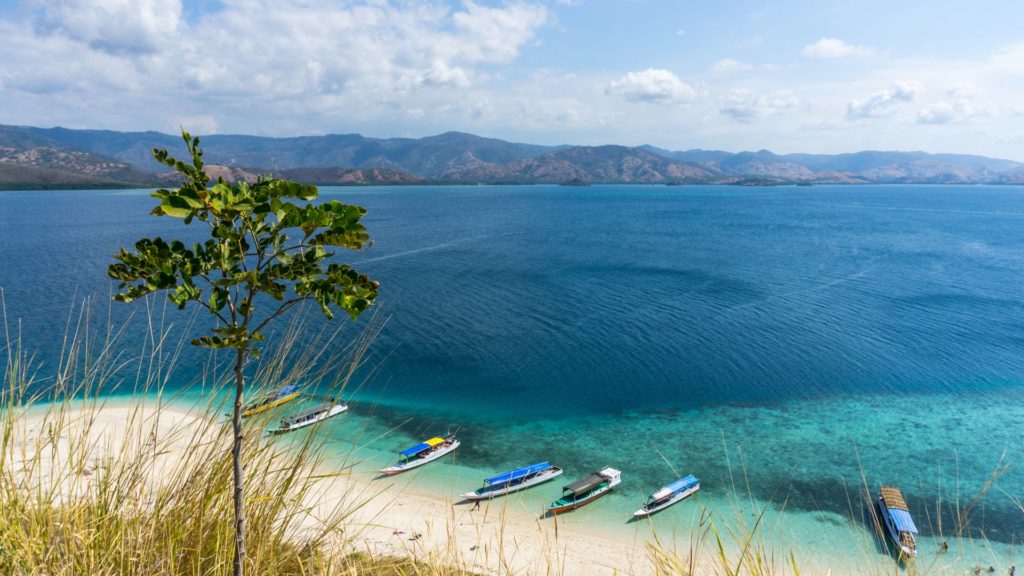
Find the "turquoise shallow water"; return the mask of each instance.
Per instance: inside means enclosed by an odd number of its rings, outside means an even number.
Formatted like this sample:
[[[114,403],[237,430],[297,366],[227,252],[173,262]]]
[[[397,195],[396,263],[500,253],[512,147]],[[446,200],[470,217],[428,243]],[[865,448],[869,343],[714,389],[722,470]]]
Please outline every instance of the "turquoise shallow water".
[[[351,259],[385,286],[380,308],[390,318],[370,357],[373,379],[352,391],[352,416],[323,430],[338,440],[373,440],[361,453],[373,461],[420,438],[457,427],[465,442],[454,463],[429,466],[415,481],[461,492],[474,487],[489,473],[546,458],[564,467],[571,478],[608,464],[624,470],[622,490],[565,520],[629,531],[648,529],[623,522],[647,494],[680,472],[702,477],[701,503],[733,514],[735,492],[772,504],[785,538],[833,554],[839,543],[867,535],[861,484],[900,484],[931,547],[955,522],[957,504],[976,495],[1002,456],[1013,465],[973,511],[969,534],[984,538],[1009,563],[1024,532],[1024,513],[1013,502],[1024,494],[1024,403],[1024,297],[1024,189],[1013,187],[855,187],[771,188],[606,186],[585,188],[484,186],[324,190],[325,196],[366,205],[375,247]],[[52,361],[71,297],[40,297],[40,291],[105,299],[111,288],[103,273],[111,252],[140,235],[182,234],[179,223],[147,217],[151,201],[143,192],[0,192],[0,280],[9,314],[21,319],[25,340],[40,349],[40,361]],[[693,512],[683,504],[654,519],[653,529],[677,531]],[[557,482],[523,497],[538,509],[558,494]],[[202,355],[186,350],[179,382],[200,370]],[[115,322],[141,307],[116,306],[112,311]],[[143,330],[137,317],[124,342]],[[883,551],[869,548],[870,558],[885,558]]]

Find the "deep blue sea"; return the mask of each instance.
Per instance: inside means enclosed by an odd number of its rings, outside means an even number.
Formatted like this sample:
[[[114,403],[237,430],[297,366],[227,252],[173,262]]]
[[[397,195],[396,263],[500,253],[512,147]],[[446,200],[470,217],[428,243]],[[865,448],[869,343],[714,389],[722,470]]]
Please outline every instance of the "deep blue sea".
[[[487,471],[541,459],[557,460],[572,476],[609,463],[624,469],[624,484],[609,508],[627,510],[678,472],[702,476],[706,498],[725,497],[734,487],[801,517],[804,535],[842,523],[859,530],[861,485],[900,484],[927,535],[949,532],[957,516],[956,501],[974,497],[1002,457],[1015,466],[1002,476],[975,511],[970,530],[1002,545],[1016,545],[1024,534],[1024,464],[1024,188],[972,186],[659,187],[655,186],[466,186],[450,187],[324,188],[323,197],[363,205],[374,244],[367,252],[342,255],[383,284],[378,307],[388,322],[371,350],[372,378],[352,396],[373,408],[376,426],[401,432],[389,450],[419,435],[457,427],[464,439],[459,464]],[[54,356],[72,302],[91,296],[106,323],[110,255],[142,235],[188,236],[179,221],[147,215],[154,202],[145,191],[0,192],[0,281],[8,315],[43,362]],[[110,312],[116,323],[143,308],[117,304]]]

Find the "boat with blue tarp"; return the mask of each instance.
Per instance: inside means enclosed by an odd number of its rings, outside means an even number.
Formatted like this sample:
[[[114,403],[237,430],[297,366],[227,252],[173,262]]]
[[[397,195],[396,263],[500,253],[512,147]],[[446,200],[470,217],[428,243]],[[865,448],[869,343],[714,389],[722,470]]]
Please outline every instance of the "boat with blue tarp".
[[[301,396],[297,385],[287,385],[259,397],[242,407],[241,417],[248,417],[287,403]]]
[[[545,461],[499,474],[485,479],[482,487],[474,491],[463,494],[464,498],[471,500],[481,500],[494,498],[537,485],[551,480],[561,475],[563,470]]]
[[[918,530],[910,514],[909,509],[901,492],[897,487],[881,486],[877,505],[883,523],[889,535],[900,551],[902,556],[913,557],[917,554],[916,535]]]
[[[451,434],[441,437],[434,437],[399,452],[399,461],[394,465],[380,470],[380,472],[388,476],[398,474],[426,464],[436,460],[460,447],[460,441]]]
[[[684,499],[700,489],[700,481],[695,475],[688,475],[663,487],[651,495],[646,503],[638,510],[632,514],[636,517],[641,517],[650,515],[666,508]]]

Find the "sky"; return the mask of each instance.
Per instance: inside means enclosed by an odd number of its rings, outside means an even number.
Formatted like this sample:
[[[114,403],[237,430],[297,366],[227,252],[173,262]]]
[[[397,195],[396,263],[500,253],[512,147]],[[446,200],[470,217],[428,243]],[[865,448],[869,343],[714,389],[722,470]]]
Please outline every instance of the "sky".
[[[143,131],[247,134],[281,136],[357,133],[377,137],[420,137],[454,130],[515,141],[543,144],[650,144],[674,150],[705,149],[832,153],[870,149],[970,153],[1024,161],[1024,2],[1017,0],[948,1],[567,0],[0,0],[0,124]]]

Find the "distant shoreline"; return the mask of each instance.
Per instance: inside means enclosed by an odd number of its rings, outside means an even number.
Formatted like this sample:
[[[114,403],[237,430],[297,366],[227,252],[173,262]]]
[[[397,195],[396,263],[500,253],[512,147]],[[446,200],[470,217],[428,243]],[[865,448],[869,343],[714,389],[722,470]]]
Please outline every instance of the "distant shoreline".
[[[872,187],[889,186],[912,187],[953,187],[957,188],[980,187],[994,187],[1005,188],[1024,187],[1023,183],[984,182],[974,183],[936,183],[902,182],[836,183],[820,183],[808,184],[796,182],[761,183],[656,183],[605,182],[591,183],[585,186],[567,185],[555,182],[440,182],[394,183],[310,183],[322,188],[363,188],[452,187],[477,187],[544,186],[576,189],[591,187],[621,187],[625,186],[651,188],[658,187],[675,188],[698,187],[757,188],[781,188],[852,187],[857,186]],[[172,185],[138,185],[134,184],[85,186],[69,184],[65,186],[14,186],[0,185],[0,192],[94,191],[117,190],[154,190]]]

